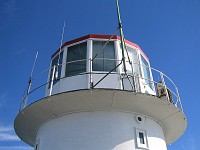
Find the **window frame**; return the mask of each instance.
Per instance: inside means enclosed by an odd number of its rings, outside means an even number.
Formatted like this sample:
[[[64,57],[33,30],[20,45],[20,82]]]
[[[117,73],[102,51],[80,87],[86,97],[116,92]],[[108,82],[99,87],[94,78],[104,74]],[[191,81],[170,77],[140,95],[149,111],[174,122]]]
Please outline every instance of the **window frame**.
[[[139,54],[141,53],[139,53],[137,48],[129,44],[125,43],[126,49],[127,47],[127,52],[132,51],[133,51],[132,56],[131,55],[132,59],[130,61],[132,62],[132,66],[130,66],[134,68],[132,68],[131,72],[131,74],[133,69],[134,76],[135,75],[136,75],[140,77],[141,75],[140,65],[140,61]],[[125,51],[125,56],[127,60],[125,61],[128,61],[127,55]],[[135,56],[136,60],[135,62],[134,58]],[[134,57],[134,52],[136,54]],[[130,54],[129,55],[130,57]]]
[[[146,131],[147,130],[135,128],[136,138],[136,142],[137,148],[145,149],[149,149],[148,143],[148,139]],[[140,138],[141,133],[143,136],[143,140],[142,138],[143,142],[141,144],[141,136]]]
[[[68,45],[66,52],[66,57],[65,62],[66,62],[65,66],[64,75],[65,77],[69,77],[78,75],[83,74],[87,72],[87,54],[88,52],[87,45],[88,47],[87,40],[85,40],[77,43],[74,43],[70,45]],[[84,42],[86,46],[85,49],[85,59],[81,59],[77,60],[69,61],[68,63],[68,52],[70,47],[77,46],[81,44],[83,44]],[[70,74],[69,72],[67,75],[67,64],[70,62],[72,62],[71,64],[79,62],[83,62],[84,60],[85,64],[85,70],[83,72],[73,73]],[[74,62],[72,61],[76,61]]]
[[[155,91],[155,87],[154,86],[152,74],[150,64],[151,63],[147,60],[146,59],[141,53],[140,56],[140,69],[142,78],[144,78],[143,81],[144,79],[146,86],[147,84],[149,88],[153,91]],[[149,74],[149,78],[148,80],[145,76],[144,70],[144,66],[146,68],[148,68]],[[147,63],[148,65],[143,64],[143,58]],[[147,83],[148,82],[150,83]]]
[[[111,41],[113,48],[114,55],[113,53],[113,58],[103,57],[98,60],[102,60],[103,62],[103,68],[101,71],[100,69],[96,70],[94,68],[94,64],[95,58],[92,62],[92,72],[108,72],[115,68],[117,64],[116,59],[116,54],[117,52],[115,46],[115,40],[111,40],[110,39],[109,44]],[[101,39],[93,39],[92,42],[92,50],[91,48],[92,53],[91,51],[92,59],[95,55],[94,54],[94,43],[97,42],[105,42],[102,46],[109,40]],[[114,66],[111,68],[107,70],[105,68],[104,64],[105,62],[103,61],[112,61],[114,62]],[[116,70],[114,70],[110,73],[115,73],[117,72],[117,68],[114,69]],[[101,49],[98,50],[98,51],[99,52]],[[97,59],[99,58],[97,57],[96,57]]]

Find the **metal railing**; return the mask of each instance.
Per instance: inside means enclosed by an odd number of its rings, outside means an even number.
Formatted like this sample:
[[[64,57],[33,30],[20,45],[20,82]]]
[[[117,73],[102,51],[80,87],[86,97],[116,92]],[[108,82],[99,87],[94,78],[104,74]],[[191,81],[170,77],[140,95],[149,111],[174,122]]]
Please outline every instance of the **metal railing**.
[[[151,67],[136,63],[131,63],[131,68],[130,73],[126,76],[132,87],[131,91],[139,93],[146,93],[142,86],[149,87],[150,91],[151,91],[155,94],[150,94],[157,96],[157,97],[166,99],[169,103],[169,104],[173,104],[182,111],[183,111],[182,104],[180,98],[179,92],[177,87],[171,79],[166,75],[160,71]],[[109,75],[114,73],[120,76],[121,80],[121,81],[118,82],[123,82],[124,72],[120,69],[116,69],[122,64],[121,60],[110,59],[108,58],[103,58],[106,60],[115,60],[115,63],[117,63],[115,67],[109,71],[93,71],[92,68],[93,61],[92,59],[76,60],[78,61],[69,62],[61,64],[58,66],[55,65],[50,68],[43,71],[32,78],[32,84],[33,88],[30,87],[29,92],[24,92],[26,93],[23,97],[21,102],[20,105],[19,111],[20,111],[26,107],[28,103],[29,97],[32,93],[40,90],[43,89],[42,93],[36,94],[34,95],[40,95],[40,97],[33,96],[32,101],[33,102],[37,99],[43,98],[44,92],[45,91],[49,88],[49,96],[53,95],[52,94],[52,90],[54,86],[54,81],[56,80],[61,81],[61,80],[66,78],[70,78],[72,76],[66,76],[58,77],[56,73],[57,70],[58,72],[58,67],[62,69],[62,66],[66,66],[67,64],[74,63],[82,61],[88,61],[89,65],[89,67],[88,71],[80,73],[75,74],[78,75],[89,75],[89,81],[90,89],[93,89]],[[151,77],[149,78],[144,78],[144,77],[141,73],[141,71],[142,67],[146,67],[150,72]],[[104,75],[100,80],[96,82],[92,81],[92,76],[98,74],[99,74],[99,72]],[[51,71],[52,70],[52,76],[51,74],[49,81],[45,82],[44,81],[45,79]],[[138,68],[140,72],[135,72],[134,67],[135,64]],[[123,87],[122,86],[121,90],[128,90]],[[43,76],[43,80],[41,80],[41,76]],[[152,87],[148,86],[152,84]],[[154,79],[157,77],[157,80]]]

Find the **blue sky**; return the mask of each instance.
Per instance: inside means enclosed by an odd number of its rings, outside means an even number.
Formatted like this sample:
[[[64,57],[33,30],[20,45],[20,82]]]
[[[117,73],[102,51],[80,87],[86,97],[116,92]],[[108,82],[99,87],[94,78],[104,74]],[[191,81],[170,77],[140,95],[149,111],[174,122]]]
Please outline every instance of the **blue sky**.
[[[48,68],[51,54],[60,46],[62,28],[64,19],[66,24],[64,39],[66,41],[85,35],[92,33],[101,34],[111,34],[117,29],[117,20],[115,4],[115,0],[67,0],[42,0],[38,1],[30,0],[0,0],[0,65],[1,69],[0,82],[0,150],[30,150],[32,149],[17,138],[13,129],[13,123],[18,111],[23,92],[27,84],[36,51],[40,51],[36,65],[35,73]],[[198,150],[200,138],[199,121],[198,116],[200,115],[199,86],[200,82],[199,78],[200,70],[198,66],[200,63],[199,54],[200,56],[200,0],[120,0],[121,13],[125,38],[139,45],[150,59],[151,66],[162,71],[172,78],[178,87],[183,105],[184,111],[188,120],[188,126],[186,131],[182,137],[173,144],[168,146],[168,150]]]

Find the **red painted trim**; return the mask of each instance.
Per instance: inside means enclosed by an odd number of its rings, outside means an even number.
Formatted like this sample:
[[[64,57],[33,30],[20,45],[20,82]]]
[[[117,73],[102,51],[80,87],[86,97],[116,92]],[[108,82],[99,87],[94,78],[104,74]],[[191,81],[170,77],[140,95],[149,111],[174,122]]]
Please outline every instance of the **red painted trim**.
[[[108,39],[112,36],[110,35],[106,35],[94,34],[90,34],[85,36],[69,41],[64,43],[61,47],[61,49],[66,46],[71,44],[75,43],[88,39],[92,38],[97,39]],[[125,40],[125,44],[126,43],[139,49],[142,54],[146,59],[148,61],[149,61],[148,57],[147,57],[140,47],[138,45],[127,40]],[[115,37],[114,35],[111,39],[121,40],[120,39],[120,37],[115,35]],[[52,58],[60,51],[60,47],[51,57]]]
[[[64,43],[61,47],[61,49],[66,46],[77,42],[82,41],[86,39],[90,38],[90,35],[87,35],[82,37],[69,41]],[[52,59],[60,50],[60,48],[55,52],[54,53],[51,57]]]

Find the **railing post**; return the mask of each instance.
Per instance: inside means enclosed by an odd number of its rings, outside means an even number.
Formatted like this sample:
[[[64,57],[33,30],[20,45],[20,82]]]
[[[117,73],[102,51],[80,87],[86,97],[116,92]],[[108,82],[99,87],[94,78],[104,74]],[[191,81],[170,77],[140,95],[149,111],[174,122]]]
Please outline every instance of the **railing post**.
[[[55,74],[56,66],[55,64],[53,67],[53,71],[51,81],[50,87],[49,96],[53,95],[52,94],[53,83]]]
[[[141,65],[140,60],[137,65],[138,65],[138,68],[139,72],[138,73],[140,74],[137,74],[137,79],[139,87],[139,92],[142,92],[143,91],[142,86],[142,71],[141,73],[142,67],[142,63]],[[138,57],[138,59],[139,59],[139,58]]]
[[[182,104],[180,98],[179,91],[178,93],[178,89],[179,88],[175,87],[176,88],[177,98],[176,107],[178,102],[179,102],[182,113],[183,111]]]
[[[136,92],[136,86],[135,77],[134,77],[133,64],[131,60],[131,68],[132,74],[132,78],[133,82],[132,80],[133,84],[133,90],[132,88],[133,92]]]
[[[139,81],[140,83],[139,78],[138,74],[135,74],[134,72],[134,76],[135,86],[135,92],[141,92],[140,88],[140,84]]]
[[[24,103],[24,109],[26,107],[28,99],[29,94],[31,87],[32,81],[31,76],[28,83],[29,84],[28,87],[26,94],[25,100]]]
[[[178,106],[177,105],[179,101],[180,97],[179,99],[179,95],[177,87],[175,87],[176,91],[176,93],[177,97],[176,95],[177,99],[175,105],[177,108]]]
[[[90,65],[89,63],[90,71],[89,69],[90,77],[90,84],[89,82],[90,86],[90,89],[93,88],[92,75],[92,59],[91,58],[89,59]]]

